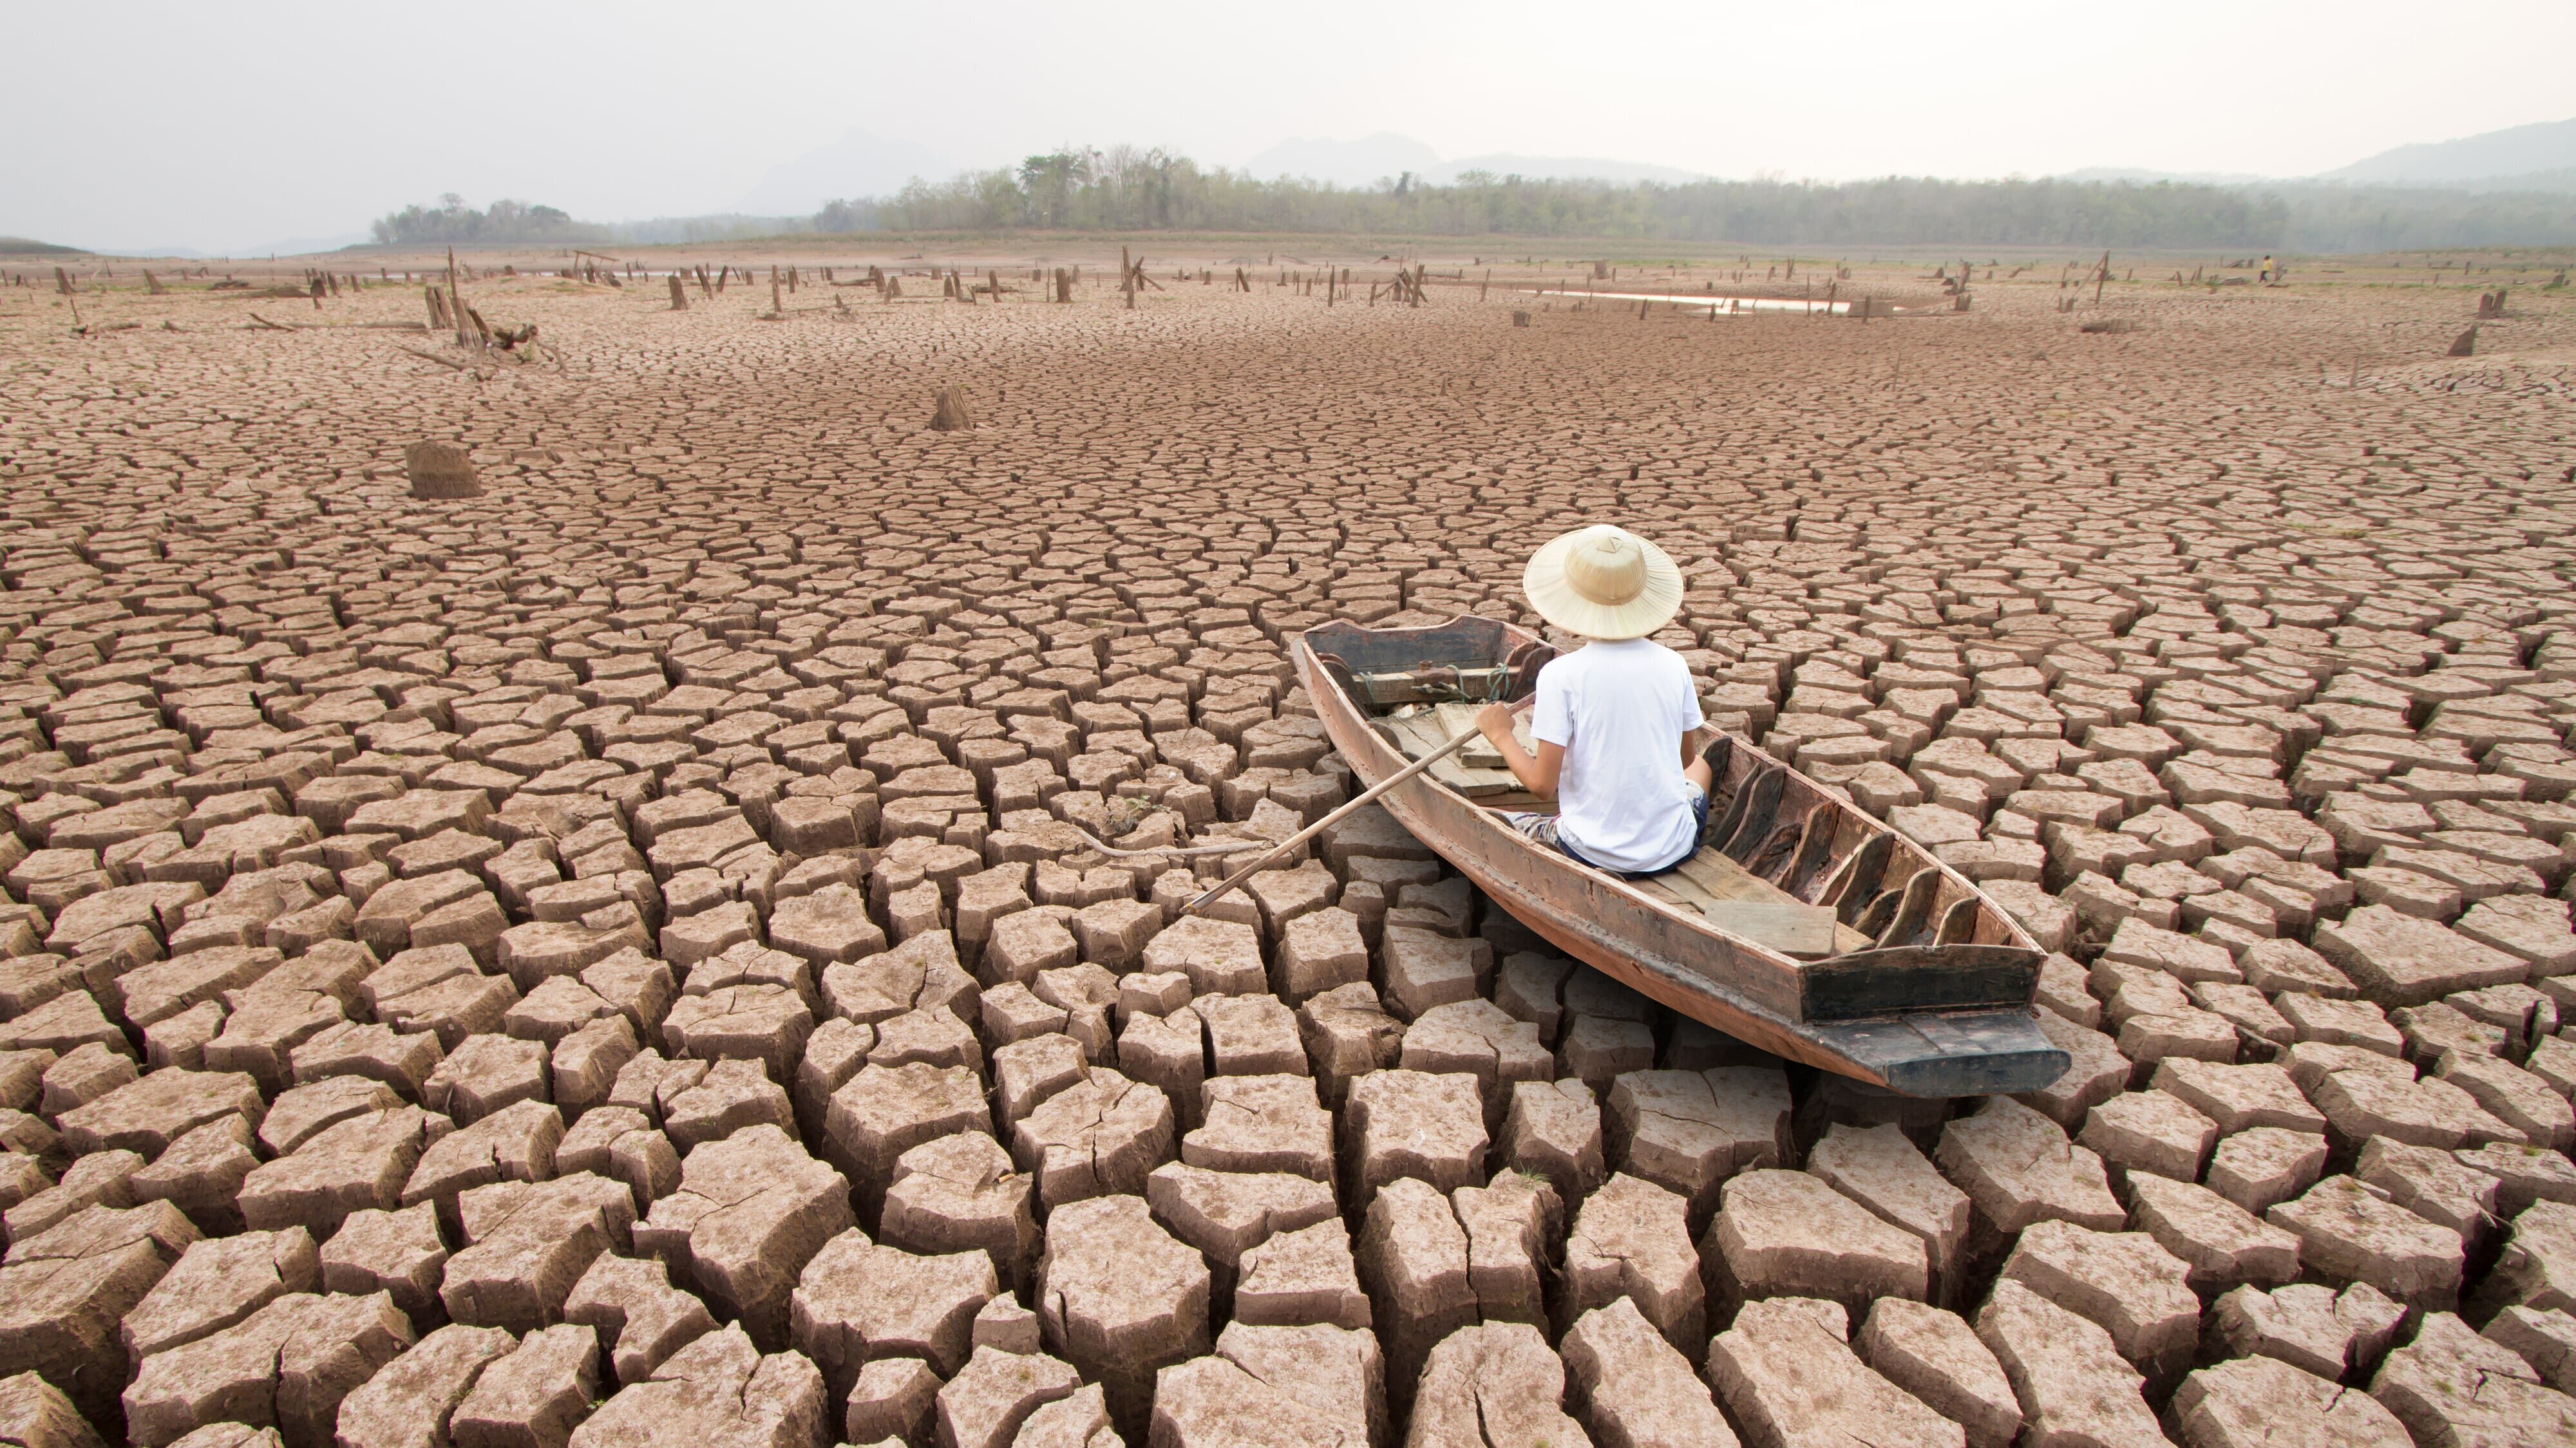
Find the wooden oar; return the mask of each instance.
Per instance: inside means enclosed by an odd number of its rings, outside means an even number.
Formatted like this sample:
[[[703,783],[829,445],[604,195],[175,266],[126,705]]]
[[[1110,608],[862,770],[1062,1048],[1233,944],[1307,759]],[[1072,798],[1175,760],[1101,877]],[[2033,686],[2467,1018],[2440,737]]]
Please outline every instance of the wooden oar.
[[[1191,915],[1230,892],[1274,860],[1319,834],[1322,830],[1372,802],[1392,788],[1421,773],[1482,735],[1480,729],[1471,726],[1413,763],[1329,813],[1326,817],[1278,844],[1182,908],[1182,915]]]

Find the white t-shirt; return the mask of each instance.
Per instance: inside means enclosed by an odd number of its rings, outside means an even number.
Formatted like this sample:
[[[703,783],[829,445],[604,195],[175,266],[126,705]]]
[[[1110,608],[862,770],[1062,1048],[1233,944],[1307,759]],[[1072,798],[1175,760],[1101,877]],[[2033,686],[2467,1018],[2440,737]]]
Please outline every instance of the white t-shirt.
[[[1530,731],[1536,741],[1559,744],[1565,751],[1558,785],[1558,834],[1588,860],[1607,869],[1636,873],[1667,868],[1683,859],[1697,844],[1693,801],[1698,792],[1683,772],[1679,751],[1684,733],[1704,722],[1688,669],[1678,654],[1647,639],[1589,643],[1544,665],[1538,678]]]

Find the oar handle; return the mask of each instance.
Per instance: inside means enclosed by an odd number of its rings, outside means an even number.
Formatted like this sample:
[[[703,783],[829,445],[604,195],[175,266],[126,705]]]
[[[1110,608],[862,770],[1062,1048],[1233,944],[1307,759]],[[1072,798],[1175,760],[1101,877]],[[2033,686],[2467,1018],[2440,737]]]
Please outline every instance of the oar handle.
[[[1182,908],[1181,915],[1191,915],[1236,889],[1248,878],[1335,823],[1372,802],[1396,786],[1421,773],[1481,735],[1481,728],[1471,726],[1429,753],[1333,811],[1329,815],[1272,848]]]

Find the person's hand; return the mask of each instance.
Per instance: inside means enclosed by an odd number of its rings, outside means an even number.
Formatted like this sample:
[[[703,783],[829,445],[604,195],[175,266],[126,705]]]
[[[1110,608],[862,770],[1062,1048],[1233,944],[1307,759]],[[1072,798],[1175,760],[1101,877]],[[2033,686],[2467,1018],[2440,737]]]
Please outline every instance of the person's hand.
[[[1486,704],[1475,716],[1475,723],[1484,736],[1499,747],[1504,741],[1512,737],[1516,707],[1500,702]]]

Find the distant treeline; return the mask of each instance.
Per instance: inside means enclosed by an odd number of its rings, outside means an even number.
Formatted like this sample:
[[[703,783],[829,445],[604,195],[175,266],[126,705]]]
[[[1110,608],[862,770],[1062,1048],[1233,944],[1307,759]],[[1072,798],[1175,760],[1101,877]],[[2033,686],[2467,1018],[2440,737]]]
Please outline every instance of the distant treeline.
[[[1453,185],[1428,185],[1406,176],[1363,189],[1290,179],[1262,180],[1164,152],[1121,148],[1034,155],[1015,168],[970,172],[938,183],[915,180],[892,198],[833,201],[813,219],[817,231],[997,231],[1023,228],[1625,239],[1814,246],[1911,245],[2088,246],[2187,249],[2218,247],[2304,252],[2372,251],[2460,246],[2576,244],[2576,195],[2321,186],[2248,186],[2047,180],[1958,181],[1899,177],[1831,184],[1763,180],[1633,184],[1462,173]]]
[[[1079,231],[1553,238],[1817,248],[2003,246],[2339,253],[2472,247],[2576,245],[2576,193],[2443,190],[2310,184],[2219,185],[2055,180],[1960,181],[1899,177],[1831,184],[1771,180],[1636,184],[1463,173],[1451,185],[1426,185],[1408,174],[1359,189],[1203,167],[1183,155],[1124,147],[1033,155],[1017,166],[910,183],[892,197],[833,200],[812,217],[703,217],[603,225],[576,221],[558,208],[503,200],[476,212],[451,193],[436,210],[414,205],[372,224],[378,244],[671,243],[794,233]]]
[[[461,195],[443,194],[436,210],[413,204],[370,223],[375,243],[393,245],[487,245],[529,243],[600,242],[612,239],[612,227],[577,221],[558,208],[503,199],[478,212],[465,206]]]

